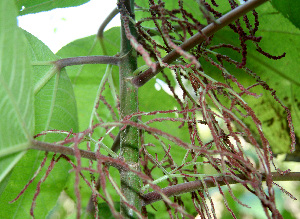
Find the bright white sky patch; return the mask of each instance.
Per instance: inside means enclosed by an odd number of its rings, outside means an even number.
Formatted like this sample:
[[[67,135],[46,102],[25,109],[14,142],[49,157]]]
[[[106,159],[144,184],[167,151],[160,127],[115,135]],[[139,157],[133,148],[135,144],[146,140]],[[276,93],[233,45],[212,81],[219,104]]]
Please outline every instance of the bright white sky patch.
[[[77,39],[96,34],[102,22],[107,16],[116,6],[117,0],[111,0],[107,1],[103,0],[92,0],[85,4],[77,7],[55,9],[51,11],[17,17],[19,26],[37,37],[41,40],[55,53],[63,46]],[[118,14],[109,24],[106,29],[120,25],[120,19]]]

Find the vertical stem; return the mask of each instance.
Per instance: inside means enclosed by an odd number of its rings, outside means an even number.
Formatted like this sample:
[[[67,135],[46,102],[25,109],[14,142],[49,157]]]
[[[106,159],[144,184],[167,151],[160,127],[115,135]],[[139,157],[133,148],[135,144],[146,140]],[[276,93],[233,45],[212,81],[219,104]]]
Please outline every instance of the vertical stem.
[[[137,89],[131,82],[128,78],[134,76],[132,74],[137,67],[137,60],[136,51],[132,49],[130,42],[126,36],[124,28],[124,22],[122,18],[121,31],[122,38],[121,45],[121,57],[123,57],[120,63],[120,102],[121,120],[125,116],[134,113],[138,111],[138,96]],[[120,134],[120,151],[121,155],[130,166],[136,170],[140,170],[139,161],[139,132],[137,128],[128,126]],[[122,192],[130,204],[134,206],[140,213],[141,210],[141,202],[139,193],[141,186],[141,181],[139,177],[130,171],[121,171],[121,188]],[[121,202],[121,214],[126,218],[137,218],[137,214],[130,208]],[[134,20],[134,0],[123,0],[125,6],[127,10],[131,15]],[[132,23],[129,23],[131,34],[136,38],[136,31]],[[137,122],[136,117],[133,121]]]

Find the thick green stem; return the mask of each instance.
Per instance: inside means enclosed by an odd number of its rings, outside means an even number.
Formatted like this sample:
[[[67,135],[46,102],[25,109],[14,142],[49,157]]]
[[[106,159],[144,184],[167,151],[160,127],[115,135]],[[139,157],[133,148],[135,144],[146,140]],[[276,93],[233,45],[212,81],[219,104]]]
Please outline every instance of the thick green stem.
[[[136,51],[132,49],[130,42],[126,37],[124,19],[122,19],[122,25],[121,32],[122,37],[121,46],[121,56],[123,56],[119,65],[120,67],[120,102],[121,120],[127,115],[129,115],[138,111],[138,94],[137,89],[128,78],[132,77],[137,67],[137,60]],[[131,207],[123,203],[127,202],[136,208],[139,213],[141,210],[141,202],[140,198],[141,180],[137,175],[129,171],[121,171],[121,188],[123,195],[127,200],[121,200],[121,214],[126,218],[137,218],[138,216]],[[135,127],[127,126],[120,134],[120,154],[131,168],[138,170],[140,169],[139,162],[139,130]],[[120,1],[119,7],[125,8],[130,14],[134,20],[134,0]],[[136,33],[135,29],[131,23],[128,23],[131,34],[136,38]],[[137,118],[132,119],[137,123]]]

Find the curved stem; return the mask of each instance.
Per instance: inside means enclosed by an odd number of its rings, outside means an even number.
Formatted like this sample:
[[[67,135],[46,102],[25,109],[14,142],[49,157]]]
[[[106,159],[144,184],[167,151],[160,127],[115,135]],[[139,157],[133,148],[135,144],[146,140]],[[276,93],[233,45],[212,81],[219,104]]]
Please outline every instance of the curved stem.
[[[97,37],[100,43],[100,45],[102,49],[104,55],[107,55],[107,51],[105,47],[104,40],[104,35],[103,37],[104,30],[107,25],[119,12],[118,8],[116,7],[106,18],[103,22],[99,28],[97,33]]]
[[[205,187],[208,188],[215,187],[216,185],[214,181],[209,177],[207,178],[202,180],[198,180],[190,182],[179,184],[172,186],[167,187],[162,189],[163,194],[169,197],[203,189],[204,187],[203,183],[201,182],[205,182]],[[271,173],[272,175],[273,181],[300,181],[300,172],[293,172],[283,175],[277,172],[273,172]],[[155,191],[146,194],[142,196],[143,201],[142,205],[145,206],[163,199],[161,195],[157,192]],[[225,180],[226,178],[227,183],[232,184],[237,184],[238,182],[231,177],[229,176],[221,176],[219,177],[215,177],[215,181],[221,186],[226,185]],[[245,176],[238,174],[237,177],[243,180],[246,180]],[[263,178],[264,182],[265,178]]]
[[[103,33],[105,28],[108,24],[119,12],[118,8],[117,7],[113,9],[113,10],[106,18],[102,23],[98,30],[97,35],[98,38],[103,38]]]
[[[182,44],[180,46],[183,50],[187,51],[191,49],[197,45],[202,43],[206,38],[212,35],[224,27],[228,25],[250,11],[254,9],[268,0],[250,0],[229,12],[217,20],[217,21],[210,24],[201,30],[201,33],[197,33]],[[132,83],[136,86],[139,87],[143,85],[157,74],[163,69],[157,61],[156,66],[156,70],[154,71],[150,68],[138,76],[132,79]],[[173,50],[162,59],[162,62],[170,64],[178,58],[180,57],[180,54]]]

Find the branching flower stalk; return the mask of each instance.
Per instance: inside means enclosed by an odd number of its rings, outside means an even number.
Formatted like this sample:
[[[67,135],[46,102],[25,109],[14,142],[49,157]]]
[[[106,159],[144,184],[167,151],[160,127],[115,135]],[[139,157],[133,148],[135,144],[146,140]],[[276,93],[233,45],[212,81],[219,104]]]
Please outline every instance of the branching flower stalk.
[[[220,18],[215,22],[210,24],[201,30],[201,33],[198,33],[182,44],[181,44],[180,48],[185,51],[188,51],[193,48],[197,45],[205,41],[207,37],[211,36],[219,30],[236,20],[248,12],[254,9],[260,5],[266,2],[268,0],[251,0],[242,5],[241,5]],[[152,68],[149,69],[133,79],[132,80],[133,84],[139,87],[143,85],[161,71],[164,68],[157,63],[156,71],[153,71]],[[178,58],[180,57],[180,53],[178,51],[174,50],[167,55],[162,59],[163,64],[164,63],[170,64]]]
[[[164,189],[149,193],[141,196],[142,201],[143,199],[142,205],[147,205],[160,200],[164,197],[171,197],[175,195],[183,194],[188,192],[216,186],[214,182],[218,182],[219,185],[224,185],[226,181],[226,183],[231,184],[236,183],[240,183],[240,180],[246,179],[244,175],[237,175],[237,177],[231,178],[231,176],[226,176],[224,181],[224,177],[218,177],[208,176],[199,181],[190,182],[190,183],[179,184],[173,187],[168,187]],[[151,181],[143,176],[140,173],[133,169],[122,160],[113,159],[102,155],[98,155],[94,152],[90,152],[81,150],[80,149],[81,157],[85,157],[89,159],[94,159],[103,162],[108,165],[114,166],[114,167],[128,171],[132,171],[148,181],[152,187],[154,186]],[[32,149],[44,150],[47,152],[52,152],[59,153],[63,154],[62,158],[69,160],[64,154],[73,155],[75,152],[73,148],[68,147],[64,146],[60,146],[56,144],[47,143],[43,142],[33,141]],[[300,178],[300,173],[290,173],[283,175],[281,173],[274,172],[272,175],[274,181],[296,181]],[[32,181],[33,181],[34,177],[24,189],[25,190],[28,186]],[[14,201],[21,196],[20,195],[24,192],[20,192],[20,194]],[[293,198],[293,196],[285,191],[289,196]],[[94,172],[91,168],[86,170]],[[32,215],[33,213],[34,206],[32,209]],[[265,176],[261,180],[265,180]],[[45,163],[45,160],[41,163]],[[80,168],[83,170],[86,168]],[[59,160],[57,158],[56,162]],[[51,170],[53,167],[51,165]],[[202,183],[205,182],[205,184]]]

